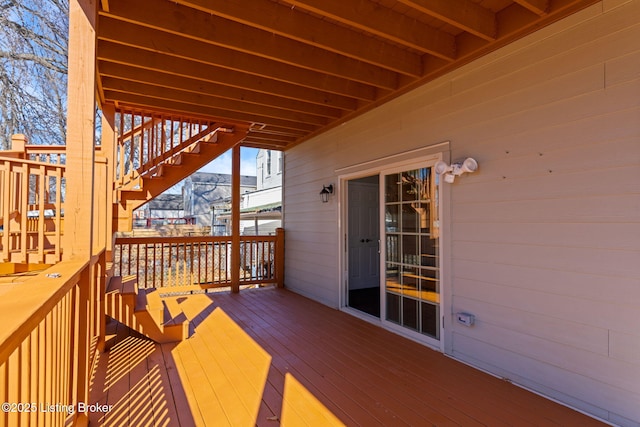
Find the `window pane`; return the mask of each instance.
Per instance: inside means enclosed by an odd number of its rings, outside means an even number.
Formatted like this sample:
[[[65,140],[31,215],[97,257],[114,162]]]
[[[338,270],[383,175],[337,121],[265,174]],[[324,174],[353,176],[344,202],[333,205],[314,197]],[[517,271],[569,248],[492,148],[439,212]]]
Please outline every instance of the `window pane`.
[[[386,300],[387,302],[386,307],[386,312],[387,320],[397,323],[401,322],[400,321],[400,296],[392,293],[386,293]]]
[[[438,267],[437,251],[438,249],[436,244],[437,240],[429,238],[431,237],[422,235],[421,240],[421,249],[420,247],[421,255],[421,265],[425,266],[434,267]]]
[[[399,266],[395,264],[387,263],[386,266],[386,286],[387,290],[400,293],[401,292],[400,277],[400,270]]]
[[[399,188],[400,178],[399,174],[393,174],[385,176],[385,196],[386,194],[385,201],[386,203],[395,202],[399,202]]]
[[[402,253],[403,263],[407,264],[416,265],[420,265],[420,258],[418,255],[418,236],[414,235],[402,235]]]
[[[387,232],[397,232],[399,229],[399,215],[398,211],[399,209],[399,205],[386,205],[385,210],[385,227]]]
[[[402,201],[414,201],[419,199],[420,195],[420,183],[417,177],[417,173],[416,169],[411,171],[406,171],[401,174],[402,188]]]
[[[402,300],[402,308],[403,320],[402,322],[403,326],[416,330],[418,330],[418,302],[412,298],[408,298],[404,297]]]
[[[417,273],[417,269],[415,268],[405,266],[402,270],[402,285],[403,294],[407,294],[413,297],[417,297],[417,293],[419,286],[419,277]]]
[[[387,235],[386,242],[387,260],[393,262],[400,262],[400,258],[399,253],[400,249],[399,240],[399,235]]]
[[[423,334],[431,336],[436,339],[439,339],[439,330],[438,326],[439,312],[438,306],[428,303],[425,302],[421,303],[422,313],[421,326]]]
[[[419,216],[415,209],[411,206],[414,204],[408,204],[404,203],[406,204],[402,204],[402,219],[401,226],[403,232],[417,232],[419,225]]]

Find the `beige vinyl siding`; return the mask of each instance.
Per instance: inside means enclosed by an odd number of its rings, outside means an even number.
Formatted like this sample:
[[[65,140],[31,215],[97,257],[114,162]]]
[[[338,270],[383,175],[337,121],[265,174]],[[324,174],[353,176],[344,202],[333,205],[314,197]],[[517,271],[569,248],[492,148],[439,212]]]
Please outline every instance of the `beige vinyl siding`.
[[[330,159],[336,149],[335,144],[329,142],[325,144],[304,144],[298,147],[295,155],[285,154],[284,219],[286,233],[285,250],[285,283],[289,283],[288,287],[299,293],[333,307],[337,307],[338,287],[338,273],[335,267],[338,239],[336,231],[337,217],[336,198],[332,197],[328,203],[321,203],[319,193],[323,186],[335,182]],[[309,160],[319,158],[324,160],[318,163]],[[287,217],[286,212],[292,212],[291,218]],[[286,184],[296,182],[294,186]]]
[[[461,177],[443,189],[448,197],[442,240],[449,257],[445,294],[445,351],[457,358],[619,425],[640,426],[640,187],[640,1],[604,1],[487,56],[287,152],[285,193],[286,263],[286,286],[335,307],[339,306],[340,264],[338,227],[340,194],[336,194],[327,205],[320,203],[318,193],[324,184],[339,182],[339,169],[450,140],[450,158],[455,161],[472,155],[479,163],[479,172]],[[453,322],[453,312],[466,311],[476,314],[477,324],[470,329]]]

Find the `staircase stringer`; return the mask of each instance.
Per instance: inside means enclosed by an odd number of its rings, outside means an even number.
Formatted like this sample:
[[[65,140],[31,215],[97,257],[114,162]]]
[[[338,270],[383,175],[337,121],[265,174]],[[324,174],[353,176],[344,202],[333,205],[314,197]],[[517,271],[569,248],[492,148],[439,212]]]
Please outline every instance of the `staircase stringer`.
[[[180,165],[173,165],[163,164],[163,171],[162,176],[143,177],[141,188],[134,190],[118,190],[119,203],[114,206],[114,231],[124,231],[130,229],[134,210],[138,208],[178,183],[241,142],[248,134],[248,128],[236,129],[232,133],[217,131],[217,143],[199,143],[198,153],[182,153],[183,158]]]
[[[180,153],[188,151],[199,142],[215,142],[216,134],[221,130],[226,130],[230,125],[213,120],[187,117],[165,113],[153,113],[131,108],[118,110],[119,122],[116,127],[118,132],[117,145],[115,152],[115,169],[114,190],[129,190],[141,187],[141,178],[156,176],[161,169],[161,165],[173,163]]]

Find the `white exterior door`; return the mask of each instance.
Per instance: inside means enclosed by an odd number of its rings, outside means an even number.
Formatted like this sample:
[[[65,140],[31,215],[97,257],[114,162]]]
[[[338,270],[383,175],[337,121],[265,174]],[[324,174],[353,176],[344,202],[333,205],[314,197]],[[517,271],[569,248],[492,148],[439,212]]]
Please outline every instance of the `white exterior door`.
[[[349,257],[349,290],[379,287],[380,274],[379,251],[379,188],[377,183],[362,182],[358,180],[349,181],[349,229],[348,233]]]

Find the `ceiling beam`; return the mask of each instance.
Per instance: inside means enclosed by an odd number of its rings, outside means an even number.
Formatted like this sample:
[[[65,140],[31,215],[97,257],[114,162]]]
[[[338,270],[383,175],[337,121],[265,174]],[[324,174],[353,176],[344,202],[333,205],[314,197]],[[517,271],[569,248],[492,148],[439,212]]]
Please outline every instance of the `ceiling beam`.
[[[540,16],[543,16],[547,14],[549,10],[549,0],[515,0],[515,2],[532,12]]]
[[[123,79],[134,82],[147,83],[158,86],[173,88],[192,93],[209,93],[222,98],[260,105],[279,108],[286,110],[301,112],[326,117],[338,118],[342,116],[343,110],[296,100],[284,98],[272,95],[206,81],[198,80],[182,76],[178,76],[154,70],[145,69],[132,66],[102,61],[98,64],[101,76]]]
[[[215,108],[232,112],[245,113],[260,117],[263,122],[270,123],[272,119],[281,119],[320,127],[329,123],[327,118],[309,114],[253,104],[218,97],[208,93],[200,93],[186,92],[178,89],[135,82],[108,77],[103,77],[103,87],[105,92],[113,92],[134,94],[157,99],[173,100],[187,104]]]
[[[246,76],[252,80],[266,77],[272,82],[277,81],[305,87],[317,91],[329,92],[338,95],[369,101],[376,99],[377,91],[374,87],[277,62],[233,51],[198,41],[180,37],[174,35],[101,16],[99,24],[100,28],[99,40],[110,41],[124,45],[167,55],[164,61],[169,68],[176,57],[194,61],[191,65],[197,68],[192,72],[197,72],[198,63],[220,67],[215,75],[222,74],[219,78],[232,78],[230,71],[237,71],[253,76]],[[99,46],[98,53],[103,58],[109,55],[123,56],[117,51],[123,47],[111,44],[106,46]],[[273,84],[266,84],[263,90],[270,90]],[[110,52],[103,52],[106,48]],[[158,65],[163,61],[158,60]]]
[[[455,40],[453,36],[416,20],[383,7],[376,3],[368,1],[360,1],[356,3],[342,0],[287,0],[293,5],[320,15],[405,46],[409,47],[418,51],[451,61],[456,57]]]
[[[410,76],[419,77],[422,73],[421,60],[420,55],[370,37],[365,34],[311,15],[300,10],[267,0],[252,0],[250,8],[243,2],[224,0],[213,2],[206,0],[174,0],[176,3],[246,25],[336,53]]]
[[[309,133],[320,128],[318,126],[291,121],[276,119],[245,113],[240,113],[227,110],[166,99],[162,97],[158,98],[136,94],[105,91],[105,96],[108,102],[114,99],[118,99],[121,106],[128,106],[156,112],[167,112],[171,114],[184,114],[188,116],[198,116],[207,117],[220,122],[226,122],[247,124],[256,123],[272,125],[281,128],[290,129]]]
[[[398,77],[397,73],[334,53],[274,34],[221,18],[163,0],[149,0],[132,2],[127,0],[110,0],[110,11],[100,14],[125,21],[214,45],[228,48],[236,51],[335,76],[381,88],[393,90],[398,86]]]
[[[353,111],[358,107],[355,99],[301,87],[277,81],[244,74],[232,73],[218,67],[205,65],[178,58],[172,58],[168,61],[160,55],[152,52],[142,51],[130,47],[106,46],[107,42],[100,41],[99,46],[99,70],[102,74],[102,67],[106,66],[105,72],[109,71],[109,65],[118,65],[138,68],[141,72],[140,78],[143,79],[146,71],[165,73],[177,77],[185,77],[211,83],[262,94],[270,94],[290,100],[304,102],[316,105],[348,111]]]
[[[496,39],[497,26],[495,14],[491,11],[476,3],[466,0],[397,0],[404,4],[427,15],[431,16],[483,39],[488,41],[492,41]]]

